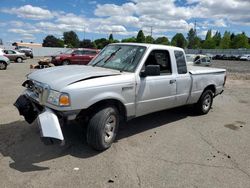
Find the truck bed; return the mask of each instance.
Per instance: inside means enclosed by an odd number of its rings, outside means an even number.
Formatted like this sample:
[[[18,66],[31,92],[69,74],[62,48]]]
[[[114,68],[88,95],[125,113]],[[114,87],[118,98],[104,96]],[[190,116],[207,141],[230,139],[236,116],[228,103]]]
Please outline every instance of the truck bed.
[[[199,74],[204,74],[219,73],[225,73],[226,71],[225,69],[215,68],[208,67],[196,66],[192,65],[188,65],[187,68],[189,73],[194,74],[192,75]]]

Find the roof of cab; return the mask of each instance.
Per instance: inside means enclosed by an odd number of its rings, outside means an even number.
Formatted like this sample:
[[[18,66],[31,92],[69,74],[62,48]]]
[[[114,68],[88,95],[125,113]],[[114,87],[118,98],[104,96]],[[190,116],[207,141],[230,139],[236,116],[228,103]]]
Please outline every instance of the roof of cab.
[[[160,48],[160,49],[164,48],[172,50],[182,50],[183,52],[183,49],[178,47],[171,46],[158,44],[141,43],[140,43],[114,43],[109,45],[130,45],[139,46],[143,46],[147,48]]]

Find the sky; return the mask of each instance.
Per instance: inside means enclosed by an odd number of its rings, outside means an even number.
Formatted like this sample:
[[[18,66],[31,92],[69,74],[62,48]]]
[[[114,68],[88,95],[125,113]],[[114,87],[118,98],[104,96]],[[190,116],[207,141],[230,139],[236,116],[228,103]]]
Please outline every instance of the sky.
[[[139,30],[143,30],[146,35],[150,35],[152,28],[152,34],[154,38],[165,36],[171,39],[173,35],[180,32],[186,35],[190,28],[196,27],[198,35],[203,38],[205,36],[208,29],[212,29],[213,33],[219,30],[222,34],[227,30],[236,33],[240,33],[244,31],[250,37],[250,14],[249,10],[250,4],[250,0],[225,0],[221,1],[217,0],[128,0],[63,0],[0,0],[0,37],[6,45],[18,41],[42,43],[43,39],[49,34],[62,38],[63,32],[73,30],[78,34],[80,40],[85,39],[89,39],[93,40],[99,38],[106,37],[112,32],[115,39],[121,39],[136,36]]]

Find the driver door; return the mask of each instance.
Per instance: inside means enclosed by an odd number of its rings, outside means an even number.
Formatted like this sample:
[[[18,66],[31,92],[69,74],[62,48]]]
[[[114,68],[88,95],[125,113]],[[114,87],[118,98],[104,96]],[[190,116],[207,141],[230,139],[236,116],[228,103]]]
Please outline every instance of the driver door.
[[[175,106],[176,92],[176,75],[172,73],[172,67],[170,55],[167,50],[153,50],[148,57],[146,61],[144,66],[151,65],[160,65],[160,75],[156,76],[148,76],[144,78],[140,76],[140,80],[138,86],[136,98],[136,116],[140,116],[154,112],[174,107]]]

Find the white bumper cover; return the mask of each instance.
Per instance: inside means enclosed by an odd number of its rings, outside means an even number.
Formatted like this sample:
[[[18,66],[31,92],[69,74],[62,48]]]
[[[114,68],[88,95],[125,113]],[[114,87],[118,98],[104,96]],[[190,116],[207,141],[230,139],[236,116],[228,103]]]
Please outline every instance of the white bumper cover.
[[[58,118],[53,111],[47,108],[46,107],[45,111],[38,116],[37,121],[40,128],[42,137],[45,137],[58,139],[62,141],[64,141],[64,139],[61,128]]]

